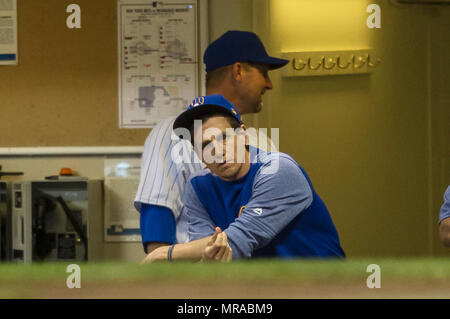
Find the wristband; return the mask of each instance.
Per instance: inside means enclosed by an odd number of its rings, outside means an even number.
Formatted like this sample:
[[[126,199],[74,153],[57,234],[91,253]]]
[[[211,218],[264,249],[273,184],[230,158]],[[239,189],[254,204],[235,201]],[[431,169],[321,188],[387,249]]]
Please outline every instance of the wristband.
[[[172,252],[175,245],[176,244],[173,244],[169,247],[168,252],[168,261],[171,262],[172,260]]]

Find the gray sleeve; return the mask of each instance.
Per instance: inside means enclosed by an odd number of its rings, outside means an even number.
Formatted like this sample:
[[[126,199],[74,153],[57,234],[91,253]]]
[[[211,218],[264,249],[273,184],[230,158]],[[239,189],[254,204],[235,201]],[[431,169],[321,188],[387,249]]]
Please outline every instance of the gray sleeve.
[[[259,170],[254,180],[252,196],[240,215],[225,231],[228,237],[230,246],[233,250],[233,258],[247,257],[251,257],[254,250],[265,246],[271,242],[273,238],[297,216],[311,205],[313,198],[312,191],[306,178],[295,161],[292,158],[282,155],[273,155]],[[273,161],[278,161],[275,167]],[[272,169],[277,166],[277,170]]]
[[[199,200],[190,180],[186,183],[185,198],[185,205],[188,221],[188,233],[189,241],[196,240],[214,234],[215,230],[215,225],[200,200]]]
[[[440,210],[439,223],[441,223],[444,219],[449,218],[450,218],[450,184],[444,194],[444,202]]]

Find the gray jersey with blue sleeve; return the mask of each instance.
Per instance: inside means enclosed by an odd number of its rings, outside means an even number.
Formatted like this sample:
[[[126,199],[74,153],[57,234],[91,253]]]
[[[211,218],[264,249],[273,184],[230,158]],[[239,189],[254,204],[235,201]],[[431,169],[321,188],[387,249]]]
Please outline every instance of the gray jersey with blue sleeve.
[[[233,258],[246,257],[251,257],[254,251],[267,245],[293,220],[310,206],[313,200],[313,193],[307,179],[298,165],[288,154],[275,152],[273,153],[262,153],[258,160],[261,164],[255,168],[253,175],[248,182],[252,184],[248,200],[242,208],[238,217],[225,229],[233,252]],[[214,220],[217,214],[224,214],[218,205],[217,210],[204,208],[205,199],[202,201],[192,182],[195,178],[211,174],[210,170],[203,170],[193,176],[187,184],[185,196],[185,204],[188,216],[189,240],[195,240],[213,234],[216,224]],[[202,194],[200,197],[208,196],[208,194]]]

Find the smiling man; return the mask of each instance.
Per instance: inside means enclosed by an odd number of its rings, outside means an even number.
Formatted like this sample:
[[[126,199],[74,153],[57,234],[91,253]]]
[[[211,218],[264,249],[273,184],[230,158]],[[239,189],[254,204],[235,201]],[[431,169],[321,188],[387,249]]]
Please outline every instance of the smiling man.
[[[191,137],[195,150],[207,168],[193,175],[186,184],[185,203],[188,219],[188,232],[191,243],[174,245],[168,250],[164,248],[150,255],[150,260],[182,259],[188,256],[195,260],[205,255],[207,242],[211,247],[221,234],[219,246],[214,252],[221,251],[220,255],[208,255],[209,259],[223,260],[223,256],[228,256],[231,249],[232,258],[273,257],[289,258],[298,257],[346,257],[340,245],[337,232],[325,205],[314,189],[305,171],[289,155],[278,152],[268,153],[247,145],[246,140],[245,127],[234,105],[219,94],[197,98],[190,107],[174,121],[174,131],[179,135]],[[201,120],[201,125],[195,124],[196,120]]]

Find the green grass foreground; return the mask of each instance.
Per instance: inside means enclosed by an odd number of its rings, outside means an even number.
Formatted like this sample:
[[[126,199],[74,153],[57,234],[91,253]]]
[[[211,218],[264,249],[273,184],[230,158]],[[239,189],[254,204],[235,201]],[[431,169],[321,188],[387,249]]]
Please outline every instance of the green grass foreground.
[[[198,283],[215,281],[228,282],[271,282],[284,283],[308,281],[321,282],[363,281],[371,274],[366,271],[369,264],[376,264],[380,266],[383,280],[392,279],[403,281],[417,280],[450,282],[450,258],[400,258],[396,259],[348,259],[344,261],[330,260],[292,260],[288,261],[274,260],[264,260],[238,261],[226,264],[216,263],[189,263],[183,262],[146,264],[144,265],[114,262],[78,263],[81,270],[81,277],[83,282],[134,282],[138,281],[165,282],[187,282],[194,281]],[[67,267],[70,263],[35,263],[31,265],[24,265],[8,263],[2,263],[0,267],[0,285],[15,282],[64,282],[68,276]]]

